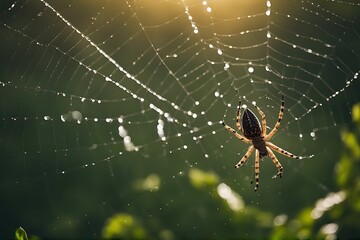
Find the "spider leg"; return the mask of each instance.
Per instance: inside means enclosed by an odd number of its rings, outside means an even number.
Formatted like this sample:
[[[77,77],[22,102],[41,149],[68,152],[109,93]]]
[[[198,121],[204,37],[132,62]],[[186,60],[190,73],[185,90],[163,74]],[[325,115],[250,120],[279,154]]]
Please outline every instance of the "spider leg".
[[[256,107],[258,111],[261,116],[262,120],[262,134],[260,135],[265,136],[266,134],[266,119],[265,115],[257,105]]]
[[[270,147],[270,148],[279,153],[286,156],[291,158],[300,159],[300,157],[293,154],[281,148],[270,142],[266,142],[266,146]]]
[[[235,166],[235,168],[238,168],[244,164],[249,157],[253,151],[254,150],[254,146],[252,144],[248,149],[244,156],[242,158]]]
[[[282,101],[281,104],[278,120],[276,123],[274,127],[269,134],[264,137],[265,142],[266,141],[270,140],[277,131],[280,125],[280,123],[283,117],[284,111],[284,97],[282,94],[281,101]]]
[[[279,161],[278,160],[275,155],[269,147],[266,147],[267,151],[273,162],[276,166],[278,170],[278,173],[272,178],[281,177],[283,172],[283,168]]]
[[[236,132],[236,130],[235,130],[229,126],[225,124],[224,120],[222,123],[225,128],[229,131],[231,132],[238,138],[244,142],[248,144],[249,144],[253,143],[248,139]]]
[[[239,101],[239,104],[237,108],[236,123],[237,128],[240,130],[241,130],[240,118],[241,116],[240,117],[241,111],[240,113],[241,109],[241,101]]]
[[[259,183],[259,164],[260,166],[259,161],[260,157],[259,156],[259,152],[256,148],[255,153],[255,191],[257,191]]]

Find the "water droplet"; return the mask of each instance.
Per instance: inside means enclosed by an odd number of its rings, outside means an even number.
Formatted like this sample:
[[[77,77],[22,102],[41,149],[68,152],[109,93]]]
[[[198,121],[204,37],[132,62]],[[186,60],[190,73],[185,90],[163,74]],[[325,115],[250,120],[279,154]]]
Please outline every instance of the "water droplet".
[[[249,73],[253,73],[254,72],[254,68],[252,67],[248,67],[248,71]]]

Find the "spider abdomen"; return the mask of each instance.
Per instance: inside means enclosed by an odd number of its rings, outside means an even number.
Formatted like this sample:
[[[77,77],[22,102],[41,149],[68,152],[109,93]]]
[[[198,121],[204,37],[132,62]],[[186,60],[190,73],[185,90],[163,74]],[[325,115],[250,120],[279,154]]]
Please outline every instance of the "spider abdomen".
[[[261,129],[259,121],[253,112],[247,108],[243,113],[242,118],[242,131],[244,136],[249,139],[252,140],[258,137],[261,137]]]

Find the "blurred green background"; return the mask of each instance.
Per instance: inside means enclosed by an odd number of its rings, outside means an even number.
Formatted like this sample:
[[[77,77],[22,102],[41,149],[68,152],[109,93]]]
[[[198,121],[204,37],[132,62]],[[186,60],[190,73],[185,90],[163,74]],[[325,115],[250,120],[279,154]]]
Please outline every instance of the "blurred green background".
[[[12,238],[20,225],[29,235],[44,238],[184,239],[301,238],[347,239],[360,237],[358,220],[360,211],[359,192],[360,129],[359,82],[356,77],[360,69],[359,4],[340,2],[271,1],[271,16],[266,16],[267,1],[117,1],[0,1],[1,62],[0,67],[0,174],[1,208],[0,237]],[[280,93],[284,94],[286,110],[281,128],[273,142],[295,154],[315,157],[298,161],[277,155],[285,170],[283,179],[271,179],[277,170],[268,157],[261,161],[260,186],[256,193],[250,182],[253,177],[253,155],[241,170],[233,167],[245,153],[247,146],[225,130],[219,122],[224,118],[228,124],[235,127],[236,102],[240,99],[251,108],[252,100],[265,112],[270,128],[276,122],[280,104]],[[128,152],[118,129],[123,126],[136,148]],[[165,141],[161,140],[157,131],[160,120],[164,122]],[[26,234],[19,228],[17,240]],[[193,22],[201,34],[195,34]],[[256,70],[249,74],[250,66]]]

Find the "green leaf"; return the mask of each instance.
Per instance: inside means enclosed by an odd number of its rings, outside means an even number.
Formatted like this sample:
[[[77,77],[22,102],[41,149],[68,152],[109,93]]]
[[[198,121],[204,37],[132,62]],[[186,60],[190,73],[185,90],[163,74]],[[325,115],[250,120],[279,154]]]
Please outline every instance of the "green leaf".
[[[208,186],[214,186],[218,184],[219,180],[219,178],[215,173],[211,172],[206,172],[196,168],[192,168],[189,172],[189,178],[192,185],[197,188],[200,188]]]
[[[20,227],[16,230],[15,235],[15,240],[28,240],[27,234],[26,233],[24,229]]]
[[[337,170],[337,177],[336,175],[338,185],[343,188],[346,188],[350,183],[352,179],[353,175],[354,174],[351,174],[353,167],[353,166],[352,162],[350,158],[347,154],[343,154],[338,164],[337,165],[336,172]]]
[[[352,109],[352,114],[354,123],[355,122],[360,123],[360,103],[359,103],[355,105],[354,105]]]
[[[125,213],[119,213],[108,219],[103,229],[102,237],[106,239],[112,238],[129,239],[146,239],[147,235],[146,231],[140,223],[132,215]]]
[[[347,148],[349,148],[355,158],[358,158],[360,157],[360,146],[357,140],[357,138],[355,134],[347,131],[343,131],[341,134],[342,141],[343,141]],[[355,160],[357,159],[353,159]]]

